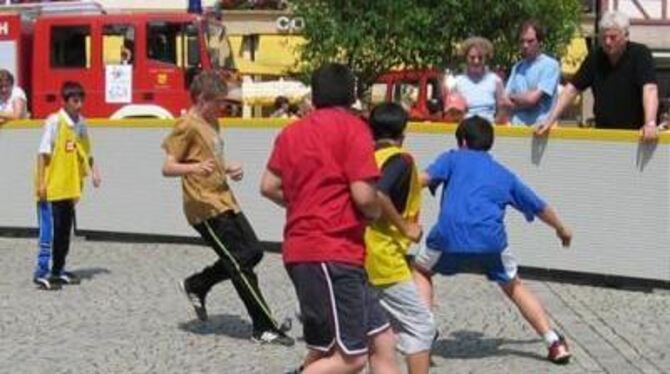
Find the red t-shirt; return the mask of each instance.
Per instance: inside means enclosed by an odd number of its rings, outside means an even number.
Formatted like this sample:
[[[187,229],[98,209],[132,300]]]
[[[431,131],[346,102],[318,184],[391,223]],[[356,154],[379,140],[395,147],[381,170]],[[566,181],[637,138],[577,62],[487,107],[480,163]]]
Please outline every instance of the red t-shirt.
[[[343,262],[363,267],[365,257],[364,232],[366,225],[364,217],[355,207],[349,188],[351,182],[363,180],[375,180],[380,174],[374,158],[374,143],[367,124],[343,108],[327,108],[318,110],[285,128],[277,137],[267,168],[280,177],[287,208],[286,225],[284,229],[283,258],[285,263],[320,262]]]

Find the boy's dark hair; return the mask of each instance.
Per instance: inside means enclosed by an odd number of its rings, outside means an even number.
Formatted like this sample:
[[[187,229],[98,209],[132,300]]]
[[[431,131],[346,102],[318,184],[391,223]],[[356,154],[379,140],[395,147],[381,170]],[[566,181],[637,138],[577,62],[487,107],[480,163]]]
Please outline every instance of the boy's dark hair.
[[[83,86],[79,82],[71,81],[65,81],[61,87],[61,96],[64,101],[68,101],[71,97],[78,97],[84,100],[85,96],[85,92]]]
[[[487,120],[478,116],[472,116],[461,121],[456,131],[456,137],[459,148],[466,145],[468,149],[483,151],[488,151],[492,148],[494,141],[494,132],[492,124]]]
[[[223,79],[217,72],[211,70],[209,71],[204,71],[200,73],[195,77],[190,85],[189,90],[190,97],[193,103],[197,102],[198,98],[202,95],[204,100],[211,100],[223,95],[228,95],[228,87],[226,83]]]
[[[351,106],[355,101],[355,77],[348,67],[341,64],[331,63],[322,66],[315,70],[311,76],[312,98],[312,102],[316,108],[322,108],[342,106],[347,107]]]
[[[383,103],[374,107],[370,115],[370,126],[375,140],[384,138],[397,139],[403,135],[407,124],[408,116],[407,112],[398,103]]]
[[[274,109],[279,109],[284,105],[289,105],[290,103],[289,99],[287,97],[283,96],[277,96],[274,101]]]
[[[8,70],[4,69],[0,69],[0,82],[6,82],[11,86],[15,83],[13,75]]]

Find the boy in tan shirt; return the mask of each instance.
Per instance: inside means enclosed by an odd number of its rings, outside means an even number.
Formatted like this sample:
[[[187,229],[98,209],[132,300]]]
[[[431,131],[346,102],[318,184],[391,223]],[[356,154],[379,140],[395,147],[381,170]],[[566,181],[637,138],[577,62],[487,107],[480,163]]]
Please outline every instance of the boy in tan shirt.
[[[170,135],[165,139],[162,146],[167,153],[162,170],[165,177],[182,177],[184,210],[187,220],[218,255],[219,259],[212,265],[184,280],[181,285],[200,320],[208,319],[205,304],[207,293],[215,284],[230,279],[251,317],[253,326],[252,340],[262,343],[270,343],[291,346],[295,341],[286,335],[275,321],[259,287],[257,277],[252,268],[262,260],[263,250],[251,226],[241,210],[228,184],[228,177],[235,181],[242,180],[243,170],[239,163],[225,162],[223,156],[223,144],[218,123],[218,116],[228,100],[226,83],[214,72],[204,72],[196,76],[190,88],[190,93],[193,104],[187,113],[178,120]]]

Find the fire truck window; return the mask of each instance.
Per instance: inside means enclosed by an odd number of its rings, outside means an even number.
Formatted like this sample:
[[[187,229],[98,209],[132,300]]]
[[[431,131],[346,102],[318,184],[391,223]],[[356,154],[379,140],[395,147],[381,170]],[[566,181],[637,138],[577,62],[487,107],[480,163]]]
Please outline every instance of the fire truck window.
[[[374,105],[382,103],[386,100],[386,95],[388,83],[376,83],[371,86],[370,91],[370,103]]]
[[[54,26],[51,30],[51,66],[55,68],[86,68],[90,67],[90,26]]]
[[[105,25],[103,29],[103,60],[105,65],[128,64],[133,64],[135,48],[135,35],[134,28],[129,25]]]
[[[177,57],[178,39],[181,39],[181,24],[175,23],[153,22],[148,24],[147,37],[147,57],[152,60],[160,61],[166,63],[177,65],[178,61]]]
[[[397,82],[394,87],[393,94],[393,101],[400,104],[405,110],[410,111],[418,106],[419,94],[420,89],[420,85],[418,81],[411,81],[409,82]]]
[[[427,83],[427,89],[426,98],[427,108],[430,114],[437,114],[443,110],[442,87],[438,79],[430,79]]]
[[[198,36],[198,29],[195,25],[189,24],[185,24],[185,34],[184,45],[183,50],[186,57],[185,62],[186,62],[185,67],[188,68],[196,67],[196,68],[200,66],[200,54]]]

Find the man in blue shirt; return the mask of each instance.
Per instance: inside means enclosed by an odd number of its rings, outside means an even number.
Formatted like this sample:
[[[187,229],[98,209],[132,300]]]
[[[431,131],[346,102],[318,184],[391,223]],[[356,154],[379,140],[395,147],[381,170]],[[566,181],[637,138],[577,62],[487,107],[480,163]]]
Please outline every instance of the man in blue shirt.
[[[533,125],[544,120],[555,104],[557,97],[557,88],[560,77],[560,66],[557,60],[541,52],[541,46],[544,39],[544,33],[540,25],[535,21],[531,20],[523,23],[520,28],[519,37],[523,59],[514,65],[506,86],[507,93],[512,112],[511,123],[515,125]]]
[[[505,209],[509,205],[522,212],[528,221],[532,221],[536,216],[553,228],[564,246],[569,246],[572,238],[572,232],[562,224],[555,211],[541,199],[514,174],[496,161],[488,152],[493,144],[494,137],[493,128],[487,120],[476,116],[461,121],[456,133],[459,149],[446,152],[440,155],[421,176],[423,184],[433,190],[442,185],[442,194],[438,219],[426,239],[426,246],[420,249],[415,258],[415,281],[428,306],[432,304],[432,287],[430,277],[435,273],[451,275],[475,270],[486,274],[489,280],[497,281],[504,292],[517,306],[522,314],[546,343],[549,351],[548,360],[561,364],[567,363],[571,356],[565,339],[552,329],[540,302],[521,281],[517,273],[517,263],[508,246],[504,223]]]

